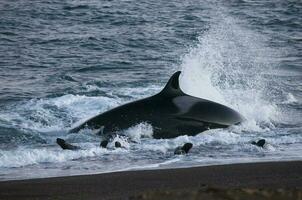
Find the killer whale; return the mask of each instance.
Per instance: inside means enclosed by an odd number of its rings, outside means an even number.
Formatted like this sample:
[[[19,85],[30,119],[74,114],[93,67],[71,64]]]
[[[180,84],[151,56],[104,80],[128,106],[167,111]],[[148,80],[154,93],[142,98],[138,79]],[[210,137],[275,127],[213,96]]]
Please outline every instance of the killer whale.
[[[238,124],[245,119],[236,111],[228,107],[218,103],[186,94],[180,89],[179,81],[180,71],[173,74],[162,91],[153,96],[125,104],[112,109],[93,117],[82,124],[68,131],[71,133],[79,132],[83,128],[96,129],[100,135],[107,137],[117,134],[122,130],[144,122],[151,124],[153,128],[153,138],[159,139],[162,138],[173,138],[182,135],[195,135],[209,129],[220,128],[224,128]]]

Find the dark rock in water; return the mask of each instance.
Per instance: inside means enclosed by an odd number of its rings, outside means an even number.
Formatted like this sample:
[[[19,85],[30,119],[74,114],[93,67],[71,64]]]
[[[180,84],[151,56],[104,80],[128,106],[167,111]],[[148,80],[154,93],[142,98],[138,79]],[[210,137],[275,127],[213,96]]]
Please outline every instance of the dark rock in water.
[[[186,143],[182,146],[180,146],[175,149],[174,154],[176,155],[187,154],[189,151],[193,146],[193,144],[191,143]]]
[[[122,146],[120,142],[116,141],[115,144],[116,149],[117,148],[121,148]]]
[[[106,148],[108,144],[108,141],[106,140],[102,140],[104,141],[101,141],[100,145],[102,148]]]
[[[255,145],[259,147],[262,147],[262,149],[266,142],[265,139],[260,139],[260,140],[256,142],[254,141],[253,140],[251,144]]]
[[[80,149],[80,147],[72,145],[68,143],[63,139],[59,138],[58,137],[56,141],[57,143],[62,149],[67,150],[76,150]]]

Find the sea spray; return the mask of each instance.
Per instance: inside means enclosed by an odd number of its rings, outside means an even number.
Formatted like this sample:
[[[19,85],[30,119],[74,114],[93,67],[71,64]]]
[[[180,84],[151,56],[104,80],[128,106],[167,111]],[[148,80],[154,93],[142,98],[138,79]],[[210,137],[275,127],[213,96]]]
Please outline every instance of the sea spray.
[[[153,133],[153,129],[152,125],[145,122],[139,124],[129,128],[123,131],[125,135],[127,135],[132,140],[136,142],[140,142],[141,138],[152,138]]]
[[[264,74],[270,73],[273,63],[271,59],[276,51],[266,45],[267,38],[260,34],[241,25],[239,20],[226,15],[219,14],[216,23],[212,24],[209,30],[201,34],[198,38],[197,44],[189,49],[188,53],[183,56],[180,68],[183,72],[181,79],[181,86],[184,91],[192,95],[207,99],[230,106],[241,113],[247,120],[245,124],[249,129],[258,130],[260,126],[272,127],[272,120],[276,120],[277,110],[275,103],[270,101],[266,93],[269,88],[269,80],[265,79]]]

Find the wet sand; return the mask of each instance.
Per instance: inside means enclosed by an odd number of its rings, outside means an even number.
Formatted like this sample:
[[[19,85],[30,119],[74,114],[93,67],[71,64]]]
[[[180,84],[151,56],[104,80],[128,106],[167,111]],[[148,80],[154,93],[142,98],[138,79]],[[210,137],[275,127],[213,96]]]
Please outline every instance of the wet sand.
[[[137,196],[146,192],[162,190],[192,190],[205,187],[211,187],[228,189],[245,188],[276,189],[278,188],[302,190],[302,161],[290,161],[288,162],[273,162],[259,163],[237,164],[213,166],[173,169],[134,171],[119,172],[103,174],[63,177],[0,182],[0,199],[69,199],[129,199],[129,197]]]

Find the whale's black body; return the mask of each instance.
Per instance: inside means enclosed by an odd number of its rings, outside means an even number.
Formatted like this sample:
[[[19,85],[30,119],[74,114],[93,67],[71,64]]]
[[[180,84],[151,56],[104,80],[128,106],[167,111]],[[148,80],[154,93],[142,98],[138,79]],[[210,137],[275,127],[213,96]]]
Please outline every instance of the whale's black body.
[[[216,128],[225,128],[231,125],[237,124],[243,121],[243,117],[238,113],[232,109],[220,104],[207,100],[191,96],[186,94],[180,89],[179,82],[179,76],[181,72],[176,72],[170,79],[164,89],[159,93],[153,96],[126,104],[100,114],[88,120],[79,126],[71,130],[70,132],[77,132],[82,129],[87,127],[93,129],[99,129],[101,134],[108,136],[115,134],[119,131],[138,124],[145,121],[153,126],[153,138],[173,138],[182,135],[195,135],[206,130]]]

